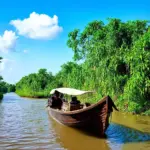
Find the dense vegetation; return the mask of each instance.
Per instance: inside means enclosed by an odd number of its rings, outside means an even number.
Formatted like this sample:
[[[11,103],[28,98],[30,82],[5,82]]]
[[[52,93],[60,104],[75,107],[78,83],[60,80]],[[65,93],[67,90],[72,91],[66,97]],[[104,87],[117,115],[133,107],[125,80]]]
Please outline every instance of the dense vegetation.
[[[40,69],[38,73],[33,73],[29,75],[22,78],[16,85],[16,93],[22,96],[33,97],[48,97],[50,90],[51,89],[57,86],[55,82],[55,78],[50,71],[50,73],[48,73],[46,69]]]
[[[16,92],[22,96],[41,97],[46,97],[49,95],[49,91],[53,88],[64,86],[65,87],[70,87],[87,90],[95,90],[97,93],[91,101],[94,102],[99,99],[103,96],[108,94],[112,97],[119,108],[124,111],[139,113],[145,112],[145,114],[150,114],[150,29],[147,21],[139,21],[141,20],[123,22],[118,19],[108,19],[108,23],[106,25],[101,21],[95,21],[91,22],[87,25],[83,31],[76,29],[69,33],[67,43],[68,47],[72,49],[74,53],[73,61],[62,65],[61,69],[55,76],[50,73],[48,73],[46,69],[40,69],[38,73],[31,74],[22,78],[16,85]]]
[[[4,83],[2,76],[0,76],[0,100],[3,98],[3,94],[9,92],[15,92],[15,85],[6,83],[5,81]],[[1,64],[2,57],[0,57],[0,62]]]

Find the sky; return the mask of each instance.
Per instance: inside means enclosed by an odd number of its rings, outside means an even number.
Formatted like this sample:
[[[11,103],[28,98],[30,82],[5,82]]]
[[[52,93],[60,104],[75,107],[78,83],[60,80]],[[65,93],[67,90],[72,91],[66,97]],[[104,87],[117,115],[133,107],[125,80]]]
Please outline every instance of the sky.
[[[79,29],[82,31],[86,25],[90,22],[94,20],[101,20],[105,23],[107,22],[107,18],[118,18],[124,21],[141,19],[139,20],[150,20],[150,0],[93,0],[90,1],[86,0],[20,0],[1,0],[0,5],[0,56],[4,57],[0,65],[0,73],[3,77],[4,81],[14,84],[19,81],[22,77],[27,75],[31,73],[37,73],[40,68],[46,68],[48,72],[51,72],[55,75],[60,69],[62,64],[66,63],[68,61],[72,61],[73,53],[71,49],[67,47],[68,33],[75,29]]]

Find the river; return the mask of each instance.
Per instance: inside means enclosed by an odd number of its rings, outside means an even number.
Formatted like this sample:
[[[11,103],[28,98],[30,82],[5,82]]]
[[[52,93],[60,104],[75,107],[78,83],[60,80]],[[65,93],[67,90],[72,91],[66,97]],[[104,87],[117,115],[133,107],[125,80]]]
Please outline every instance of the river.
[[[5,94],[3,99],[0,103],[0,150],[62,150],[150,150],[150,117],[133,115],[128,114],[119,112],[113,112],[110,125],[106,132],[107,138],[99,138],[90,136],[75,129],[64,126],[59,124],[50,118],[46,109],[47,100],[43,99],[38,99],[22,98],[14,93]]]

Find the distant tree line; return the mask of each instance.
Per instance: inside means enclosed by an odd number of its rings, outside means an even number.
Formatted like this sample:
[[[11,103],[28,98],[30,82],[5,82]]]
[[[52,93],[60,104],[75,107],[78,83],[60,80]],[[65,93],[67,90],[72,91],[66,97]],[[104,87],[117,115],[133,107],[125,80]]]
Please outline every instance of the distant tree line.
[[[15,85],[11,84],[9,84],[3,81],[3,77],[1,75],[0,77],[0,101],[3,97],[3,94],[9,92],[15,92]],[[0,57],[0,62],[1,64],[2,57]]]
[[[41,69],[37,72],[39,73],[34,73],[27,75],[29,76],[24,76],[16,85],[16,93],[22,96],[33,97],[39,97],[37,98],[44,97],[48,97],[49,95],[50,89],[51,89],[57,86],[57,84],[55,80],[55,78],[50,71],[49,74],[46,69]]]
[[[71,87],[79,89],[90,90],[95,90],[97,93],[90,101],[95,102],[105,95],[110,95],[115,101],[115,102],[119,108],[124,111],[139,113],[145,112],[145,114],[150,114],[150,28],[148,22],[144,20],[140,20],[123,22],[119,19],[108,19],[108,23],[105,24],[101,21],[95,21],[91,22],[85,27],[83,31],[76,29],[68,34],[68,39],[67,43],[68,47],[72,49],[74,53],[73,60],[62,65],[60,70],[55,76],[50,73],[48,73],[46,69],[40,69],[38,73],[34,73],[24,77],[16,84],[16,92],[22,96],[41,97],[47,97],[49,93],[52,88],[61,87]]]

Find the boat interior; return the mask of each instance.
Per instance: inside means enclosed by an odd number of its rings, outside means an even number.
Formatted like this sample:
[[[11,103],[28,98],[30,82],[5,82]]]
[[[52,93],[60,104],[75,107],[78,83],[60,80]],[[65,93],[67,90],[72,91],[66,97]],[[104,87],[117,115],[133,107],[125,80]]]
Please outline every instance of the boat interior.
[[[90,103],[86,103],[82,104],[78,103],[79,104],[74,104],[67,102],[63,102],[61,109],[63,111],[72,111],[85,108],[91,105]]]
[[[48,106],[52,107],[50,108],[58,109],[64,111],[72,111],[82,109],[87,107],[91,105],[90,103],[86,103],[82,104],[77,98],[78,95],[81,95],[89,93],[93,93],[93,91],[83,91],[71,88],[59,88],[51,90],[50,94],[54,95],[50,98],[48,102]],[[70,96],[71,98],[72,99],[68,101],[68,97],[67,99],[67,101],[64,97],[65,94]],[[53,106],[53,101],[54,101],[56,102],[55,107],[53,107],[54,105]],[[54,96],[55,98],[54,99],[58,99],[56,100],[53,100],[53,97]]]

